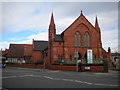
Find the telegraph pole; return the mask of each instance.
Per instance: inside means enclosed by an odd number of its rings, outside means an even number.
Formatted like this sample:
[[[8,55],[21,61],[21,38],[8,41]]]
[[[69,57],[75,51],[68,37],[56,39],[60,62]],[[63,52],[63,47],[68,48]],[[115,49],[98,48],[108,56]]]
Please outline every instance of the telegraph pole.
[[[78,51],[75,51],[76,61],[76,72],[78,72],[78,60],[79,54],[78,56]]]

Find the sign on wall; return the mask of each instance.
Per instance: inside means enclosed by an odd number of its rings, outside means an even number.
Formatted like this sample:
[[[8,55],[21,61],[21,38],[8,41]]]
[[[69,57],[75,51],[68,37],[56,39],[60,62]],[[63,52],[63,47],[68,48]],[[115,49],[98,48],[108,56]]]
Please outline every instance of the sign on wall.
[[[92,50],[91,49],[87,49],[87,63],[93,63],[92,56]]]
[[[85,69],[90,70],[90,67],[85,67]]]

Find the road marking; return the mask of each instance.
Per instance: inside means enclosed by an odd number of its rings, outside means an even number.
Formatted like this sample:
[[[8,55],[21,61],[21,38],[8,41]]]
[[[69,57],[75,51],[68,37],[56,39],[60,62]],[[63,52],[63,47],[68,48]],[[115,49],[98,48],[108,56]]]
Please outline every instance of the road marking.
[[[53,78],[46,76],[42,76],[49,79],[53,79]]]
[[[41,77],[43,76],[33,75],[35,77]]]
[[[107,86],[115,86],[116,87],[120,85],[116,85],[106,84],[96,84],[88,82],[80,81],[78,80],[66,79],[54,78],[46,76],[42,76],[49,79],[57,80],[61,80],[70,81],[81,83],[92,85],[96,85]]]
[[[5,79],[10,78],[23,77],[41,77],[39,78],[43,77],[51,80],[57,80],[70,81],[80,83],[91,85],[96,85],[103,86],[107,86],[118,87],[119,85],[105,84],[99,84],[87,82],[82,81],[78,80],[67,79],[61,78],[54,78],[47,76],[42,76],[34,75],[30,74],[32,75],[26,75],[14,76],[4,77],[0,77],[1,78]]]
[[[32,75],[23,75],[19,76],[14,76],[4,77],[0,77],[1,78],[5,79],[8,78],[14,78],[19,77],[23,77],[34,76]]]
[[[106,84],[93,84],[95,85],[106,86],[114,86],[118,87],[120,85],[116,85]]]
[[[3,79],[8,78],[14,78],[18,76],[10,76],[8,77],[2,77]]]
[[[75,80],[69,79],[62,79],[61,80],[69,81],[73,81]]]
[[[92,85],[93,83],[86,82],[75,80],[75,82],[78,82],[88,84]]]

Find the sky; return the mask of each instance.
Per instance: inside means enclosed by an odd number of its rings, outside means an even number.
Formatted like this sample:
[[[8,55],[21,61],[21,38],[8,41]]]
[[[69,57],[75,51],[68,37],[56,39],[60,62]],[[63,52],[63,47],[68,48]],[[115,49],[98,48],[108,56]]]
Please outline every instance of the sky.
[[[2,17],[2,21],[0,21],[2,24],[0,27],[2,28],[2,32],[1,30],[0,34],[2,36],[2,40],[0,42],[0,49],[4,49],[9,48],[9,44],[12,43],[26,44],[30,44],[32,43],[32,39],[39,40],[48,40],[48,31],[51,15],[52,11],[53,12],[56,26],[57,34],[59,34],[63,31],[71,24],[72,24],[75,19],[80,15],[82,9],[84,15],[90,22],[94,27],[95,25],[95,19],[97,14],[98,20],[98,21],[101,31],[102,45],[105,50],[107,50],[109,46],[110,47],[111,47],[112,52],[115,52],[118,48],[118,3],[116,2],[70,2],[2,2],[2,6],[0,2],[0,4],[2,12],[2,16],[0,13],[0,17]]]

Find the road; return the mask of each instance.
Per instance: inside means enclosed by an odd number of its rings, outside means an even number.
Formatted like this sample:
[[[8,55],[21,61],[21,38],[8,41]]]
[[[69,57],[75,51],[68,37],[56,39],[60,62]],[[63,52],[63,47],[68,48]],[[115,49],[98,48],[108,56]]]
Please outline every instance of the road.
[[[112,71],[108,73],[104,73],[86,72],[82,72],[64,71],[55,70],[41,69],[36,69],[12,67],[7,67],[2,70],[2,87],[5,88],[117,88],[118,86],[118,73],[116,71]]]

